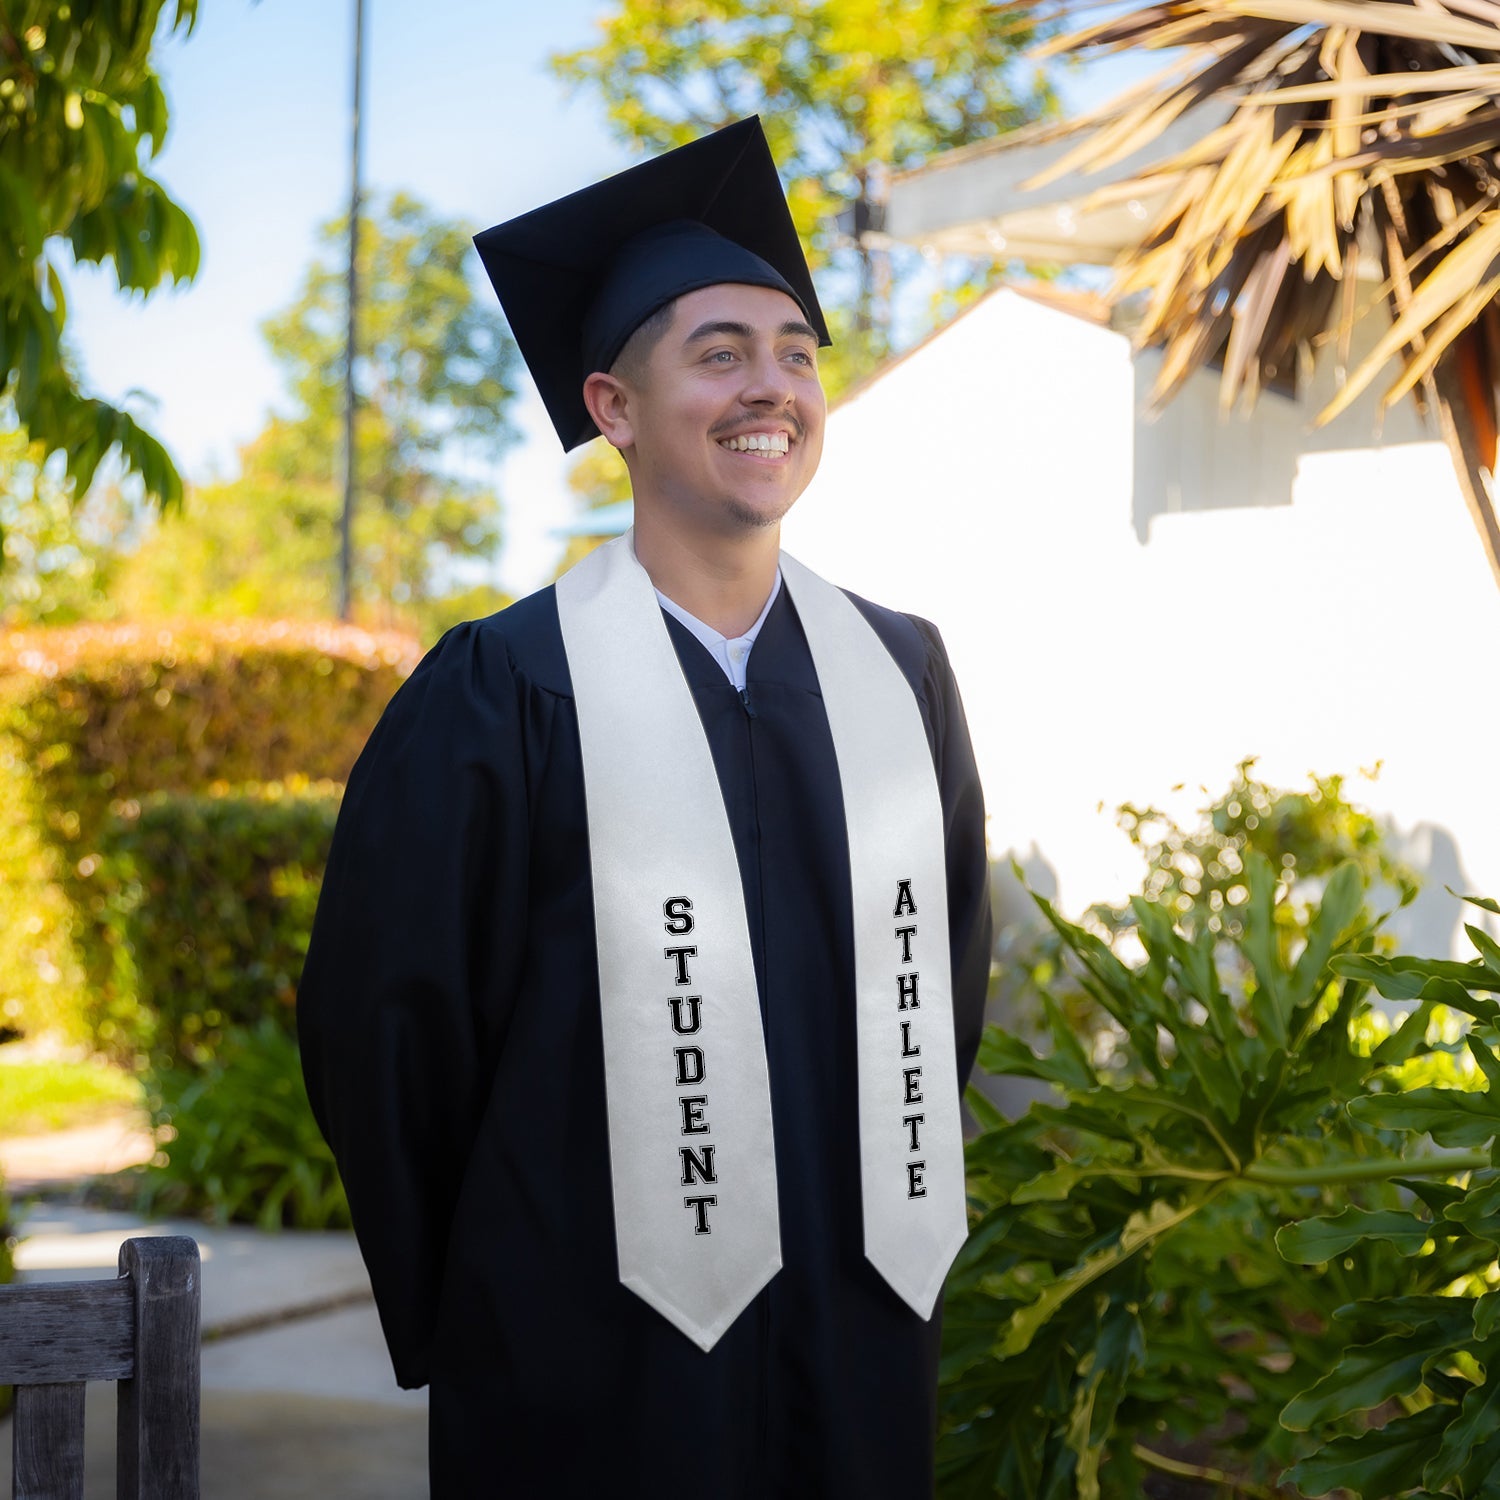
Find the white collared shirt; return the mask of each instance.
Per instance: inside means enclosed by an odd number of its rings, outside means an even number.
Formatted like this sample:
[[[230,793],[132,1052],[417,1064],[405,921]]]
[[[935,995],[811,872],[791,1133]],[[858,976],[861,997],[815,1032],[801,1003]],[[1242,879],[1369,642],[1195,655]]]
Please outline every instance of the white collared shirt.
[[[743,692],[745,688],[748,659],[756,638],[781,588],[782,576],[778,566],[772,589],[760,614],[743,635],[731,639],[697,618],[657,589],[656,596],[662,608],[690,630],[715,658],[734,687]]]

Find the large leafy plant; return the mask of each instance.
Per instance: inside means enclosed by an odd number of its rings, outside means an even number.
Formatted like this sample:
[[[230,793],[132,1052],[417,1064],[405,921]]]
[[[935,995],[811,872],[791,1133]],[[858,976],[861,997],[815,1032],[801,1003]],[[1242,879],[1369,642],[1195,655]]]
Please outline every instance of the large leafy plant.
[[[213,1222],[251,1222],[266,1230],[288,1227],[311,1229],[350,1227],[348,1204],[334,1159],[316,1124],[304,1087],[296,1041],[274,1017],[265,1016],[252,1026],[227,1027],[213,1055],[200,1068],[179,1063],[152,1070],[146,1083],[158,1148],[156,1160],[140,1174],[139,1205],[161,1212],[200,1214]]]
[[[1465,1153],[1475,1166],[1460,1182],[1410,1179],[1411,1198],[1398,1209],[1366,1214],[1355,1209],[1286,1227],[1276,1240],[1286,1258],[1305,1263],[1329,1260],[1375,1242],[1390,1243],[1416,1272],[1398,1297],[1362,1297],[1336,1314],[1344,1325],[1374,1331],[1374,1339],[1347,1345],[1336,1367],[1282,1412],[1285,1426],[1320,1428],[1354,1411],[1390,1404],[1401,1414],[1374,1430],[1333,1440],[1288,1475],[1308,1494],[1319,1495],[1341,1486],[1370,1497],[1386,1495],[1500,1497],[1500,1289],[1495,1260],[1500,1239],[1500,1058],[1500,1003],[1500,943],[1471,923],[1466,928],[1478,952],[1473,963],[1344,955],[1333,966],[1346,981],[1368,983],[1390,1000],[1418,1002],[1405,1026],[1421,1026],[1441,1005],[1469,1015],[1474,1023],[1461,1046],[1474,1065],[1474,1085],[1468,1092],[1427,1084],[1405,1091],[1378,1088],[1350,1101],[1349,1112],[1359,1123],[1396,1138],[1419,1160],[1434,1161],[1423,1143],[1468,1150],[1447,1157],[1455,1167]],[[1477,1270],[1446,1296],[1424,1296],[1420,1264],[1432,1260],[1471,1260]],[[1499,914],[1494,900],[1474,903]]]
[[[1500,1193],[1489,1144],[1500,1124],[1500,1092],[1491,1104],[1499,962],[1490,937],[1472,927],[1481,955],[1472,965],[1381,957],[1358,866],[1341,864],[1295,922],[1287,920],[1287,890],[1262,854],[1244,858],[1245,895],[1232,936],[1201,925],[1185,936],[1160,903],[1133,902],[1140,956],[1128,963],[1100,933],[1069,922],[1038,897],[1071,972],[1103,1017],[1087,1043],[1043,989],[1049,1053],[992,1028],[980,1054],[987,1071],[1048,1081],[1059,1095],[1008,1122],[975,1090],[969,1100],[987,1128],[968,1148],[972,1235],[948,1279],[938,1476],[943,1497],[1137,1498],[1177,1475],[1239,1494],[1484,1494],[1500,1416],[1484,1376],[1496,1315],[1486,1297],[1500,1231]],[[1394,1017],[1372,1005],[1372,990],[1414,1006]],[[1474,1016],[1481,1025],[1460,1043],[1452,1012]],[[1485,1235],[1492,1198],[1497,1232]]]

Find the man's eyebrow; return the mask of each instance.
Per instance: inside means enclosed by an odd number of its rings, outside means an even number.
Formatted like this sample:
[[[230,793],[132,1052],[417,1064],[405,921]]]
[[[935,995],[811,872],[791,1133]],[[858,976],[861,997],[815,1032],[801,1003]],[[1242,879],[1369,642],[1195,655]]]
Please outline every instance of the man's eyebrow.
[[[720,336],[748,338],[753,336],[754,330],[746,323],[730,321],[709,321],[700,325],[686,338],[685,343],[689,344],[705,339]]]
[[[685,345],[706,339],[722,336],[749,338],[754,336],[755,331],[750,324],[734,321],[708,321],[698,326],[685,339]],[[781,325],[777,332],[777,337],[800,336],[817,341],[819,335],[810,325],[799,320],[789,320]]]

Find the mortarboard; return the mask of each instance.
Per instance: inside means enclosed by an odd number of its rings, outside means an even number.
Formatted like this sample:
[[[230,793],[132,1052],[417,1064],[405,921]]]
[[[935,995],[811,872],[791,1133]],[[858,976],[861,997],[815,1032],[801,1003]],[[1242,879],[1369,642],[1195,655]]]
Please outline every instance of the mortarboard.
[[[476,235],[476,246],[565,450],[598,435],[581,395],[587,374],[609,368],[634,330],[656,310],[684,293],[720,283],[762,284],[785,292],[797,302],[825,345],[831,341],[759,118],[753,116]]]

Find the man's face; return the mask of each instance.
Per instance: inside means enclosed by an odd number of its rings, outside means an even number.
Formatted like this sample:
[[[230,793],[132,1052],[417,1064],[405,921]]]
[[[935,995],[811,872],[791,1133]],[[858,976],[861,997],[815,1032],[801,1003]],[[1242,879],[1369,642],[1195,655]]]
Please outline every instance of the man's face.
[[[817,368],[817,337],[799,306],[784,293],[765,287],[722,283],[679,297],[670,326],[656,343],[638,376],[631,382],[631,470],[638,501],[660,505],[683,522],[724,534],[777,523],[812,479],[820,459],[826,406]]]

